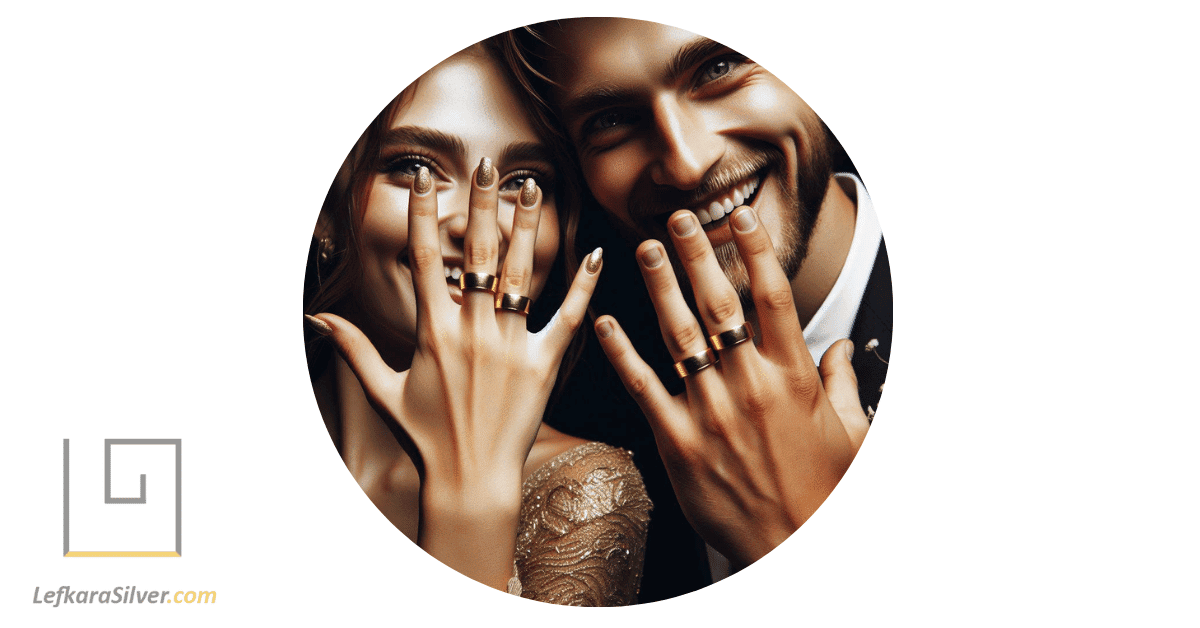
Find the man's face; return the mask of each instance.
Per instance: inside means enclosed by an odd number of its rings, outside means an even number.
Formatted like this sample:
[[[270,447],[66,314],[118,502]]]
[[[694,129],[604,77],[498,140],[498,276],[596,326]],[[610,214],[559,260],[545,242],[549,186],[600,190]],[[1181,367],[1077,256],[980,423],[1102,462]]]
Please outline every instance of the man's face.
[[[551,59],[551,76],[561,88],[554,96],[565,128],[575,144],[589,189],[626,235],[636,242],[651,238],[664,242],[673,256],[665,220],[678,209],[692,209],[702,223],[727,275],[745,298],[749,280],[733,243],[727,216],[736,205],[752,205],[767,228],[789,277],[794,276],[803,257],[830,176],[823,130],[815,113],[790,88],[752,61],[707,38],[657,23],[614,18],[586,18],[561,22],[563,29],[545,33],[559,54]]]

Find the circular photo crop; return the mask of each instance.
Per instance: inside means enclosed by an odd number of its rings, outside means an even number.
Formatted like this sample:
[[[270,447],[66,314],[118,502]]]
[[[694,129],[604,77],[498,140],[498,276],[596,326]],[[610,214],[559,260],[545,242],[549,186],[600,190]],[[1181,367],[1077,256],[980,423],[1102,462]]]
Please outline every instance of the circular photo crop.
[[[565,605],[604,606],[652,602],[695,591],[752,565],[802,526],[837,485],[866,436],[879,404],[890,355],[892,318],[890,273],[881,230],[864,183],[837,139],[803,99],[749,56],[703,36],[657,23],[615,18],[581,18],[535,24],[498,35],[452,55],[407,86],[367,125],[334,178],[315,225],[305,282],[306,350],[318,405],[335,448],[364,492],[399,531],[443,563],[479,583],[530,599]]]

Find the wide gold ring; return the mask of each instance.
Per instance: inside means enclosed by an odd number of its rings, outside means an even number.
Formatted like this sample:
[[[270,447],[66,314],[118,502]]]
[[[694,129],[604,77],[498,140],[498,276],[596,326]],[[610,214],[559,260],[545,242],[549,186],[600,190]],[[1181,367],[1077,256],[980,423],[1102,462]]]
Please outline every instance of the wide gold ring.
[[[751,322],[747,321],[742,324],[732,329],[709,336],[709,340],[713,347],[718,351],[741,344],[754,338],[754,331]]]
[[[496,295],[495,302],[495,309],[500,310],[516,312],[524,315],[528,315],[532,302],[529,297],[511,293],[501,293]]]
[[[717,363],[719,359],[715,352],[710,348],[706,348],[705,350],[675,363],[674,367],[679,377],[683,379]]]
[[[461,290],[477,290],[489,292],[494,294],[498,286],[498,278],[494,275],[486,273],[466,272],[459,277],[459,286]]]

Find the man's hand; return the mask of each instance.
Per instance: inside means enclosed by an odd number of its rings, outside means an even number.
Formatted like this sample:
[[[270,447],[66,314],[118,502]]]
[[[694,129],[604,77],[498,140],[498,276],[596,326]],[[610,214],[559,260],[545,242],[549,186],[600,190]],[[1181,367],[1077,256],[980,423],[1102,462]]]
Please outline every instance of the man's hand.
[[[838,483],[854,456],[866,432],[867,420],[857,402],[856,383],[846,355],[846,341],[832,347],[843,354],[826,354],[819,373],[806,347],[788,280],[753,209],[743,206],[729,218],[735,242],[747,270],[759,325],[758,344],[746,341],[718,351],[720,363],[687,376],[685,393],[671,397],[651,369],[637,354],[616,321],[607,315],[596,322],[601,344],[626,387],[647,416],[674,489],[686,516],[705,541],[730,559],[735,568],[747,566],[777,546],[810,517]],[[689,310],[661,242],[645,241],[636,253],[658,315],[662,336],[676,362],[707,350],[706,337],[736,328],[746,321],[738,295],[720,267],[708,239],[691,211],[676,212],[669,221],[672,239],[692,285],[704,330]],[[822,375],[837,395],[836,408],[822,383]]]

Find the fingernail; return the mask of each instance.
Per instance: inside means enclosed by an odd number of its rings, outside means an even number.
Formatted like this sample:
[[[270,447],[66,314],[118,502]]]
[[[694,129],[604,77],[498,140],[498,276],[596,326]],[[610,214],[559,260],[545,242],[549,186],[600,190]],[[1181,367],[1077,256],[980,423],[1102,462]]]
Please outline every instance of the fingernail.
[[[733,218],[733,225],[736,230],[740,232],[745,233],[753,230],[757,223],[753,210],[749,209],[744,209]]]
[[[852,360],[854,353],[854,343],[852,342],[845,343],[845,352],[847,360]]]
[[[304,317],[311,327],[320,335],[325,336],[332,334],[333,330],[325,321],[310,315],[305,314]]]
[[[641,257],[643,265],[647,268],[656,268],[662,264],[662,252],[660,247],[654,246],[644,251]]]
[[[597,247],[594,251],[589,254],[585,260],[585,265],[586,271],[590,274],[596,274],[600,269],[602,261],[603,250],[601,247]]]
[[[522,186],[520,197],[520,203],[525,207],[532,207],[536,200],[537,190],[536,181],[532,178],[526,178]]]
[[[695,231],[696,219],[689,213],[681,216],[672,222],[672,228],[676,235],[681,236],[687,236],[691,234]]]
[[[609,321],[605,320],[600,322],[596,327],[597,335],[601,338],[609,338],[613,332],[613,327]]]
[[[421,166],[418,171],[413,186],[413,190],[416,194],[423,195],[429,192],[432,187],[432,181],[431,176],[427,167]]]
[[[480,162],[476,175],[476,182],[479,188],[486,188],[492,185],[495,177],[495,172],[492,166],[491,160],[487,157],[483,157]]]

